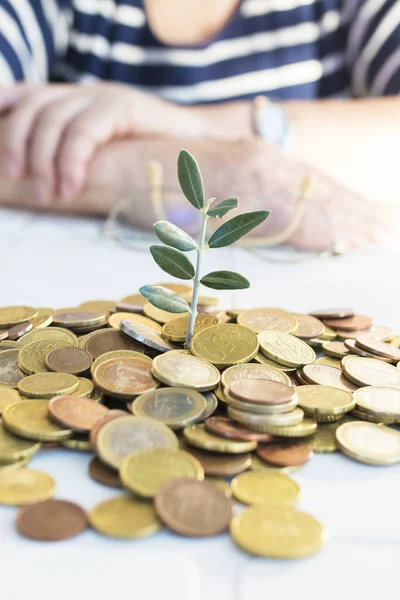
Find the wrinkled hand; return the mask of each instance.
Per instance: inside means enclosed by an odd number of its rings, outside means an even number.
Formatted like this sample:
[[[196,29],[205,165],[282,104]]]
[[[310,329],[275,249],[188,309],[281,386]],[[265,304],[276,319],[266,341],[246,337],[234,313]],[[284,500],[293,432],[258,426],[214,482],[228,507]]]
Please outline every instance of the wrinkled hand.
[[[116,138],[152,135],[174,135],[179,129],[181,117],[177,112],[185,110],[124,85],[100,82],[92,85],[60,85],[28,86],[23,84],[7,90],[0,90],[0,117],[2,121],[1,159],[5,164],[9,175],[16,179],[27,177],[33,178],[35,194],[39,203],[48,204],[55,196],[68,203],[83,191],[89,164],[98,148]]]

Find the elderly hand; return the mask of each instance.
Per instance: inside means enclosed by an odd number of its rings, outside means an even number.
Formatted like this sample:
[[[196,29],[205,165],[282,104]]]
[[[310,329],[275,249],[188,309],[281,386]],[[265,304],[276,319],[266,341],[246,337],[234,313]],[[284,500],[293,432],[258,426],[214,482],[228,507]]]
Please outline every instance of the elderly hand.
[[[62,202],[68,203],[82,192],[86,180],[89,164],[98,148],[117,138],[153,135],[184,135],[197,137],[199,124],[190,111],[120,84],[100,82],[88,85],[56,85],[30,86],[22,84],[6,90],[0,90],[0,118],[2,122],[2,135],[0,153],[10,176],[16,179],[26,176],[33,177],[36,199],[43,204],[48,204],[55,197],[60,197]]]

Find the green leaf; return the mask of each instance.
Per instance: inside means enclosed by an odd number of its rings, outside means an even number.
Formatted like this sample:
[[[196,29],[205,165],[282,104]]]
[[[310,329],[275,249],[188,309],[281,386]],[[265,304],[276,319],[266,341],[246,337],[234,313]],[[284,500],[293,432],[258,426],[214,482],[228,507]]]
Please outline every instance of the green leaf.
[[[181,313],[190,312],[190,307],[188,303],[176,293],[161,286],[156,286],[148,285],[140,288],[140,293],[154,306],[162,310],[173,313]]]
[[[207,214],[208,216],[216,218],[217,217],[221,218],[231,210],[238,207],[238,198],[229,198],[220,202],[216,205],[208,209]]]
[[[155,261],[158,265],[162,269],[169,274],[180,279],[189,280],[193,278],[195,274],[195,270],[189,259],[180,251],[167,246],[151,245],[150,247],[150,251]]]
[[[186,150],[182,150],[179,155],[178,160],[178,179],[182,190],[185,196],[194,207],[198,209],[202,208],[204,204],[204,189],[202,177],[197,163],[193,156]]]
[[[208,274],[203,277],[200,282],[205,286],[214,289],[220,290],[224,290],[231,289],[229,290],[240,289],[246,289],[250,287],[250,283],[246,278],[239,274],[231,271],[216,271]]]
[[[196,243],[193,238],[180,228],[167,221],[158,221],[153,226],[155,232],[158,238],[165,244],[182,251],[190,251],[196,249],[197,247]]]
[[[213,234],[209,240],[208,245],[211,248],[216,248],[228,246],[234,243],[244,236],[267,219],[270,213],[267,209],[263,211],[257,211],[250,213],[245,213],[234,217],[219,227]]]

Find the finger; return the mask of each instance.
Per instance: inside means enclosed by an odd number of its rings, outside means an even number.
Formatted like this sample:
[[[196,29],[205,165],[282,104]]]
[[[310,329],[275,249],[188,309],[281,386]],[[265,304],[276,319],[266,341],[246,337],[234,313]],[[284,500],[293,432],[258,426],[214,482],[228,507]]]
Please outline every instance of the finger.
[[[107,108],[98,106],[95,110],[92,106],[83,112],[75,119],[70,124],[61,143],[57,158],[57,172],[61,187],[60,191],[62,200],[67,203],[73,199],[82,189],[87,175],[88,164],[99,146],[104,144],[117,135],[122,134],[117,119],[122,117],[112,106]]]
[[[5,147],[7,167],[10,176],[17,178],[22,176],[25,173],[26,167],[27,145],[34,122],[37,116],[45,106],[59,97],[65,94],[65,88],[58,86],[56,87],[43,87],[27,94],[6,119],[6,136],[3,145]]]
[[[69,123],[89,105],[90,99],[83,96],[76,96],[70,94],[47,105],[36,119],[31,134],[31,139],[28,145],[27,168],[30,175],[35,181],[36,194],[44,203],[48,203],[55,193],[56,185],[55,158],[64,132]]]
[[[21,100],[26,93],[30,86],[23,82],[16,84],[10,88],[0,88],[0,114],[6,112]]]

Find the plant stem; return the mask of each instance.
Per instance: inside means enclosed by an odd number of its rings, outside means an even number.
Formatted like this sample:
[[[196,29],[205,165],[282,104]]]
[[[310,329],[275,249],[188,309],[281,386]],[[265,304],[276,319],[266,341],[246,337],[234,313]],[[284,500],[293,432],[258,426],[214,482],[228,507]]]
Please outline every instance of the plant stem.
[[[186,349],[189,349],[194,330],[195,320],[197,316],[197,308],[199,292],[201,273],[204,250],[207,227],[208,217],[205,211],[202,211],[203,220],[201,230],[199,244],[197,250],[197,260],[196,269],[193,287],[193,293],[191,305],[191,309],[188,332],[185,345]]]

